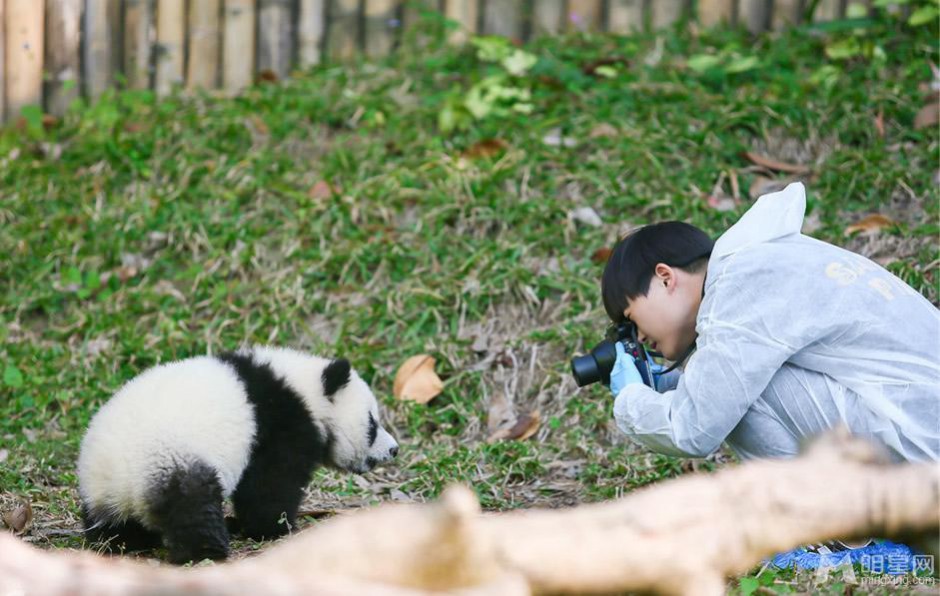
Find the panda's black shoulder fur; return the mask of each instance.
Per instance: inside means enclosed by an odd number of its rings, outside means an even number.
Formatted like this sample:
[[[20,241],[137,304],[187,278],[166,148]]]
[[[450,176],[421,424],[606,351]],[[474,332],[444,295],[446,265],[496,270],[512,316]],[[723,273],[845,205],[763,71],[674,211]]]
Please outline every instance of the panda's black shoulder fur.
[[[244,386],[248,399],[254,410],[256,429],[248,464],[233,495],[236,513],[247,533],[270,536],[281,528],[251,528],[251,513],[260,513],[275,507],[287,514],[291,522],[302,497],[302,492],[314,467],[328,462],[333,438],[328,429],[325,434],[319,431],[301,397],[265,363],[256,361],[251,352],[229,352],[218,356],[219,360],[232,366]]]

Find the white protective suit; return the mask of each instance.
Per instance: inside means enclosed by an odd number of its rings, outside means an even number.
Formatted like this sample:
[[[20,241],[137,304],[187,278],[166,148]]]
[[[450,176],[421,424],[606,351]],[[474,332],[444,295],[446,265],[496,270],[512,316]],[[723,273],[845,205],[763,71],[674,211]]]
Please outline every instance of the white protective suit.
[[[626,386],[615,399],[614,416],[620,429],[647,448],[663,453],[698,458],[716,451],[724,440],[743,458],[795,456],[804,438],[842,423],[855,434],[884,443],[898,461],[940,460],[940,313],[928,300],[882,267],[861,256],[800,234],[805,208],[804,185],[795,182],[782,191],[761,197],[716,243],[708,265],[703,298],[696,321],[697,345],[674,389],[659,393],[639,383]]]

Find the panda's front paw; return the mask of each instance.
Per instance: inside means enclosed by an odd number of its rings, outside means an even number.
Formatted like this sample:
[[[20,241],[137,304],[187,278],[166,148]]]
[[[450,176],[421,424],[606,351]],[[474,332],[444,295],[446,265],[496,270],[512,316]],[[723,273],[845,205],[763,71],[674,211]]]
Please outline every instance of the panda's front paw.
[[[218,561],[227,559],[229,552],[228,544],[185,545],[175,544],[167,544],[168,552],[168,561],[173,564],[178,565],[182,565],[190,562],[195,563],[207,559]]]

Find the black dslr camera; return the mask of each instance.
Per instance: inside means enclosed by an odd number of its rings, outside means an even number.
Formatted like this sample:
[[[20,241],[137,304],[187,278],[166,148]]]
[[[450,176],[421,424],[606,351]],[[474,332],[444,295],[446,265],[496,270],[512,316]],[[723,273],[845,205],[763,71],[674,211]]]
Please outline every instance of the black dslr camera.
[[[573,358],[571,362],[572,373],[578,386],[582,387],[599,381],[605,385],[610,385],[610,375],[617,358],[615,344],[619,341],[624,347],[626,354],[632,357],[646,386],[654,387],[652,371],[646,351],[637,339],[637,330],[635,325],[629,322],[625,322],[609,327],[606,334],[607,338],[595,346],[588,354]]]

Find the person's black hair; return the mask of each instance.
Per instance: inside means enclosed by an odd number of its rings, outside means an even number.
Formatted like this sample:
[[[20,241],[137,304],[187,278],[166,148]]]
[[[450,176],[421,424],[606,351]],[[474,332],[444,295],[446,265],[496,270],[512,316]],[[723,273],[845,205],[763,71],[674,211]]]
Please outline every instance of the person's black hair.
[[[630,299],[646,295],[657,264],[662,263],[690,273],[696,272],[705,267],[713,248],[714,242],[703,230],[686,223],[675,220],[645,226],[627,235],[616,244],[607,262],[602,278],[602,297],[606,312],[614,323],[625,322],[624,312]]]

